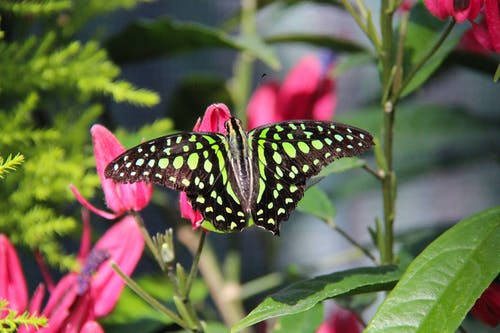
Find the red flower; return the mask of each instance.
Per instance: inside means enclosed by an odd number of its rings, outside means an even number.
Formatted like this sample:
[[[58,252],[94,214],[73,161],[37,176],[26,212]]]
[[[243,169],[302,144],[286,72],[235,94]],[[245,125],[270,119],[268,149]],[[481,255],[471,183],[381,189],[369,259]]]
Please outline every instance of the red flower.
[[[104,175],[104,169],[113,159],[125,151],[123,147],[112,133],[104,127],[100,125],[94,125],[91,130],[94,147],[94,152],[97,172],[100,178],[105,197],[106,205],[114,212],[111,213],[98,209],[81,196],[77,189],[72,184],[70,187],[79,202],[85,207],[95,213],[107,219],[114,219],[131,210],[138,211],[143,209],[150,201],[152,194],[152,184],[147,184],[144,182],[140,182],[129,184],[124,184],[116,183],[110,179],[106,179]]]
[[[93,249],[89,252],[90,236],[89,221],[84,220],[84,229],[80,251],[78,258],[82,266],[81,272],[70,272],[63,277],[51,292],[49,299],[44,309],[40,312],[44,291],[43,286],[39,286],[35,292],[27,309],[27,291],[23,272],[14,249],[5,236],[0,235],[0,251],[7,249],[9,260],[0,260],[0,271],[7,276],[15,276],[17,280],[0,279],[0,290],[11,290],[7,295],[0,294],[0,298],[6,298],[10,303],[9,307],[20,312],[27,311],[40,313],[49,319],[49,325],[38,331],[49,333],[102,332],[102,328],[94,320],[110,313],[114,307],[124,286],[123,280],[110,266],[108,261],[113,260],[128,276],[132,273],[143,251],[144,241],[141,233],[133,217],[127,216],[107,230],[95,245]],[[20,333],[35,332],[35,328],[23,327],[19,328]]]
[[[26,283],[20,262],[16,251],[5,234],[0,234],[0,299],[5,299],[9,301],[9,308],[22,313],[27,308],[28,300],[28,295]],[[7,314],[0,312],[0,318],[4,317]]]
[[[500,284],[494,281],[483,293],[479,299],[475,303],[471,311],[471,314],[483,322],[491,326],[492,327],[496,327],[500,322]]]
[[[468,20],[472,20],[476,19],[478,15],[482,5],[483,0],[423,0],[428,10],[435,16],[441,19],[444,19],[452,15],[457,22],[461,23],[468,19]]]
[[[332,119],[336,103],[336,97],[334,93],[334,81],[327,76],[327,66],[324,66],[319,59],[313,56],[307,56],[302,59],[290,72],[284,81],[281,85],[275,82],[266,83],[258,88],[251,98],[247,108],[248,124],[248,128],[252,128],[269,123],[293,119],[305,119],[328,120]]]
[[[478,23],[471,22],[472,24],[472,34],[476,41],[486,50],[500,53],[500,0],[484,0],[483,19]]]
[[[338,307],[333,311],[330,314],[328,319],[320,325],[316,332],[317,333],[360,333],[362,330],[362,328],[354,313],[346,309]]]
[[[206,110],[203,118],[198,120],[193,129],[196,132],[216,132],[226,134],[226,130],[224,124],[231,116],[229,109],[225,104],[220,103],[210,105]],[[203,220],[203,218],[200,212],[194,210],[188,200],[185,192],[181,192],[180,197],[180,208],[182,217],[191,220],[193,229],[197,229]]]

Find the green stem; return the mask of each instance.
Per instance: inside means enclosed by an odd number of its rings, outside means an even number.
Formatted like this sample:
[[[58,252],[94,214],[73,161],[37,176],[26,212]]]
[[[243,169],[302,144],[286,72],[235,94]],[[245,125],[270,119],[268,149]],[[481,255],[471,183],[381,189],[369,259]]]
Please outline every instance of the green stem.
[[[394,8],[391,8],[391,0],[383,0],[381,5],[380,18],[380,25],[382,40],[382,53],[380,54],[381,74],[383,91],[388,93],[383,95],[382,102],[384,114],[383,130],[383,150],[385,163],[383,171],[384,177],[382,178],[383,200],[384,224],[384,231],[383,242],[378,243],[382,264],[388,264],[392,263],[394,259],[393,250],[393,228],[395,212],[395,175],[393,169],[393,146],[395,109],[390,101],[390,93],[395,77],[397,69],[394,69],[394,58],[393,13]],[[378,230],[379,233],[383,231]]]
[[[366,24],[362,19],[362,18],[359,14],[352,6],[348,0],[341,0],[344,7],[350,14],[356,22],[360,28],[371,41],[374,46],[378,52],[380,52],[381,44],[378,36],[372,26],[370,26],[371,22]],[[360,11],[366,13],[366,10],[362,7],[360,7]],[[361,1],[358,5],[362,6]]]
[[[384,106],[384,126],[383,130],[384,136],[384,154],[387,166],[387,170],[385,170],[385,175],[382,181],[383,197],[384,225],[384,241],[379,246],[382,264],[389,264],[393,263],[393,241],[394,243],[393,227],[395,215],[396,185],[396,179],[393,167],[393,147],[395,111],[391,102],[386,102]]]
[[[346,232],[335,224],[333,223],[329,223],[327,224],[335,230],[349,242],[354,246],[360,250],[371,260],[375,263],[376,262],[376,258],[365,248],[355,240]]]
[[[384,88],[387,88],[390,78],[391,74],[394,55],[393,36],[393,13],[390,7],[391,3],[391,0],[382,0],[380,11],[380,25],[382,44],[382,52],[380,53],[380,57],[382,68],[382,83]]]
[[[176,314],[172,311],[165,307],[153,297],[145,291],[134,281],[128,276],[119,268],[115,262],[111,262],[112,268],[120,275],[127,285],[132,290],[152,307],[161,313],[162,313],[174,321],[178,325],[184,328],[188,328],[187,323]]]
[[[383,179],[383,176],[378,172],[370,167],[366,164],[364,164],[363,167],[363,169],[375,177],[376,179],[381,180]]]
[[[422,58],[412,69],[406,77],[397,92],[392,95],[391,101],[395,104],[401,94],[421,68],[436,52],[446,39],[452,30],[456,23],[455,19],[448,22],[448,23],[440,37],[436,42]]]
[[[163,271],[166,269],[165,264],[162,259],[160,254],[157,249],[150,235],[145,226],[144,220],[142,218],[139,213],[135,211],[131,211],[130,213],[133,217],[138,225],[145,241],[147,246],[153,255],[160,267]]]
[[[201,255],[206,237],[206,232],[202,230],[201,235],[199,239],[198,247],[196,252],[193,257],[193,261],[190,272],[187,278],[185,292],[185,297],[188,298],[189,296],[192,285],[198,270],[198,266]]]

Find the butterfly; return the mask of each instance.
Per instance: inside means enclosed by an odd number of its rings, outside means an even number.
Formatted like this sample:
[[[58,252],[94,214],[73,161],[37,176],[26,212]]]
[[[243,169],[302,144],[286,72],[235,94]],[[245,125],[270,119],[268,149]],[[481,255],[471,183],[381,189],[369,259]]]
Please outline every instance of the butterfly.
[[[239,119],[231,117],[224,124],[227,134],[211,132],[186,132],[169,135],[145,142],[123,153],[107,165],[104,174],[116,182],[127,183],[143,181],[154,183],[174,190],[186,192],[187,197],[193,208],[201,213],[204,219],[212,223],[215,228],[222,231],[230,231],[241,230],[249,225],[250,217],[253,223],[278,235],[281,223],[287,220],[303,196],[307,179],[318,174],[323,167],[340,158],[358,155],[367,150],[373,143],[372,135],[362,129],[334,122],[307,120],[294,120],[265,125],[245,132]]]

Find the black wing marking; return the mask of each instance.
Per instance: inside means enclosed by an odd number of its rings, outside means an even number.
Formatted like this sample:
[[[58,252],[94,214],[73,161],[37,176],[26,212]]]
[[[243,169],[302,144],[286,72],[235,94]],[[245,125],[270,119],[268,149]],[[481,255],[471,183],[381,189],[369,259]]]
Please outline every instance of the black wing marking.
[[[259,175],[259,192],[252,213],[255,223],[278,235],[281,222],[287,220],[299,201],[303,196],[306,180],[319,173],[322,168],[339,158],[352,156],[360,154],[369,148],[373,143],[373,137],[367,132],[352,126],[331,122],[309,121],[290,121],[265,126],[254,129],[249,132],[249,139],[256,162],[254,168],[255,172]]]
[[[193,132],[175,134],[155,139],[141,144],[125,152],[109,163],[105,170],[105,176],[117,182],[130,183],[141,181],[150,182],[180,191],[185,191],[190,202],[195,210],[200,211],[204,218],[212,223],[219,230],[240,230],[247,225],[247,218],[237,197],[231,191],[227,167],[227,144],[224,136],[217,133],[199,133]]]

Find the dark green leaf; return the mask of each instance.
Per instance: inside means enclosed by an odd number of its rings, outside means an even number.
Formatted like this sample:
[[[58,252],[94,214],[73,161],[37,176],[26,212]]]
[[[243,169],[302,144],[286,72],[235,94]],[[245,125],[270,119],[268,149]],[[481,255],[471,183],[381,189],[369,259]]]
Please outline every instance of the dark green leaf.
[[[455,332],[475,301],[500,272],[500,206],[480,213],[462,221],[446,232],[427,247],[410,265],[399,282],[380,307],[365,331],[366,333],[387,332],[409,333],[414,332]]]
[[[343,295],[352,295],[360,293],[389,290],[395,285],[401,274],[395,266],[385,266],[383,267],[367,267],[348,270],[334,273],[295,283],[280,291],[268,297],[235,326],[232,328],[232,332],[236,332],[264,320],[271,318],[299,313],[310,309],[323,300]]]
[[[404,65],[404,73],[408,74],[411,70],[430,50],[440,37],[446,25],[446,22],[438,19],[430,14],[426,7],[422,3],[418,3],[412,8],[405,42]],[[438,68],[451,51],[453,50],[458,43],[463,32],[464,28],[456,26],[434,54],[420,69],[403,91],[402,97],[412,92],[423,84]]]
[[[275,333],[295,333],[314,332],[320,325],[323,320],[323,307],[322,303],[318,303],[312,308],[310,310],[287,316],[281,317],[275,322],[272,332]]]
[[[192,75],[187,77],[177,86],[172,94],[171,102],[169,104],[168,109],[177,129],[188,131],[192,130],[198,118],[202,116],[205,109],[215,101],[226,104],[231,109],[233,104],[231,99],[224,79],[206,75]]]
[[[331,201],[328,197],[323,190],[316,186],[308,188],[303,197],[300,201],[297,207],[297,210],[303,213],[309,214],[314,216],[326,222],[333,220],[336,213],[336,210]]]
[[[118,63],[123,63],[135,61],[142,61],[153,58],[198,50],[204,48],[227,48],[241,51],[245,51],[259,59],[274,69],[278,69],[280,65],[274,51],[257,38],[243,40],[230,36],[222,30],[194,23],[181,23],[165,17],[152,22],[136,22],[128,26],[124,30],[107,41],[107,48],[114,61]]]
[[[313,45],[319,47],[323,47],[328,48],[334,50],[338,52],[359,53],[368,53],[368,51],[362,46],[350,40],[328,35],[297,34],[287,34],[283,35],[279,35],[269,36],[265,38],[265,41],[269,43],[305,43]]]

